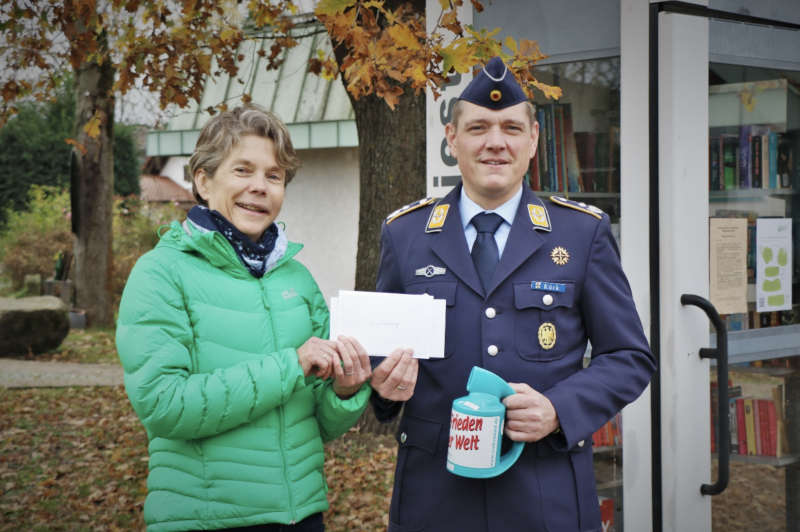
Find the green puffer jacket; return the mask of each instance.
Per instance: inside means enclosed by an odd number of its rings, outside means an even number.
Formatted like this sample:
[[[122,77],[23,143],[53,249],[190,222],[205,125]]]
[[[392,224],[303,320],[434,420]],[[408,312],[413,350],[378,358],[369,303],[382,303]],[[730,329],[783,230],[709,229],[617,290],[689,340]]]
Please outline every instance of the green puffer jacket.
[[[353,425],[368,402],[369,385],[344,401],[333,392],[332,382],[304,376],[295,351],[312,335],[327,339],[329,322],[325,301],[308,270],[292,258],[303,246],[287,242],[282,230],[271,258],[272,268],[260,279],[253,278],[242,264],[228,241],[218,232],[204,232],[188,222],[173,222],[156,247],[139,259],[130,276],[121,300],[116,340],[128,395],[149,436],[149,473],[144,515],[149,532],[248,526],[265,523],[292,523],[328,508],[323,468],[324,456],[323,442],[336,438]]]

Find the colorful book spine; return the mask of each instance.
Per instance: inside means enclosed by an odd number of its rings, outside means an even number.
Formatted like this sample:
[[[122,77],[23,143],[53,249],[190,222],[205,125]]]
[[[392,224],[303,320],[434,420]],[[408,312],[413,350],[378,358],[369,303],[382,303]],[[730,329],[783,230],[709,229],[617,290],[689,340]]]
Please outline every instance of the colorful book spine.
[[[731,135],[722,135],[722,167],[724,190],[730,190],[738,188],[737,174],[738,146],[738,138]]]
[[[769,188],[774,189],[778,187],[777,170],[777,133],[771,131],[768,136],[768,155],[769,165],[768,184]]]
[[[744,399],[740,397],[736,399],[737,430],[738,446],[740,456],[741,455],[748,455],[747,436],[745,417],[745,412]]]
[[[751,138],[751,187],[760,189],[762,186],[762,158],[761,145],[762,147],[761,135],[752,135]]]
[[[569,192],[578,192],[582,191],[582,184],[580,180],[580,167],[573,125],[571,106],[568,102],[564,104],[560,104],[563,110],[564,130],[564,142],[567,180]]]
[[[711,137],[709,140],[709,190],[720,190],[721,164],[721,155],[720,151],[721,137]]]
[[[753,405],[753,399],[749,397],[744,399],[743,398],[744,408],[745,432],[747,445],[747,455],[756,455],[757,453],[756,436],[754,418]]]
[[[738,162],[739,172],[739,188],[746,189],[751,187],[751,126],[747,125],[742,125],[739,131],[739,158]]]

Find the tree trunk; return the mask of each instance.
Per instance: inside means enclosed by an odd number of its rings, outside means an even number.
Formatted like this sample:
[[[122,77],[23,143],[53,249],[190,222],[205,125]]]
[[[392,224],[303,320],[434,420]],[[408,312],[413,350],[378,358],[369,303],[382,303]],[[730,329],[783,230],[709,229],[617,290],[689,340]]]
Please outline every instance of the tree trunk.
[[[112,242],[113,167],[113,147],[114,99],[112,88],[115,71],[108,60],[100,64],[94,62],[84,63],[75,73],[76,106],[75,139],[79,146],[72,151],[71,182],[72,228],[74,235],[76,306],[87,311],[87,323],[94,326],[107,326],[113,323],[111,304]],[[100,117],[99,132],[95,138],[83,129],[94,116]]]
[[[373,94],[356,100],[348,93],[355,115],[359,141],[359,221],[355,289],[370,291],[375,290],[380,252],[380,237],[382,222],[388,214],[400,207],[424,197],[426,190],[426,120],[424,91],[417,94],[407,88],[393,111],[383,100]],[[393,422],[382,424],[377,421],[371,408],[367,408],[358,423],[360,430],[380,434],[394,433],[400,417]],[[386,8],[394,9],[407,2],[418,13],[425,13],[425,0],[388,0]],[[338,64],[342,65],[347,51],[334,43],[334,51]]]
[[[426,189],[425,124],[425,94],[416,95],[409,89],[401,98],[395,110],[391,110],[383,100],[375,96],[362,97],[358,100],[351,100],[355,113],[359,140],[359,169],[360,175],[358,244],[356,274],[356,290],[375,290],[380,250],[380,232],[383,219],[394,210],[423,197]],[[380,434],[394,433],[398,421],[382,424],[377,421],[371,408],[367,408],[359,421],[359,426],[362,431]]]

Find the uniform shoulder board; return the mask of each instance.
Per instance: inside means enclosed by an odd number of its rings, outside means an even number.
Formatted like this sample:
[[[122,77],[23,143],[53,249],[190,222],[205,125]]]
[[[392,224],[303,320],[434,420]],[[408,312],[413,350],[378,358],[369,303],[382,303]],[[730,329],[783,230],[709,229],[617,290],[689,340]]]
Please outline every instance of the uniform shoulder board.
[[[437,200],[432,197],[427,197],[414,202],[404,206],[394,211],[387,216],[384,223],[388,224],[397,218],[415,210],[430,204]]]
[[[601,219],[604,211],[593,205],[589,205],[585,203],[571,200],[558,196],[551,196],[550,198],[552,202],[558,205],[576,210],[588,214],[597,218],[597,219]]]

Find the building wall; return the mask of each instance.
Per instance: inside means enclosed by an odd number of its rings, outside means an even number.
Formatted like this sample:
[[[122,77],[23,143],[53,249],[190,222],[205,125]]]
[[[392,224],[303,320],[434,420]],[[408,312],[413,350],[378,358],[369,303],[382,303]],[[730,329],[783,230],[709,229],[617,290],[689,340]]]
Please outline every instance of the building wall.
[[[357,148],[302,150],[298,152],[303,165],[287,188],[284,204],[278,220],[284,222],[289,240],[305,244],[305,248],[295,257],[309,269],[319,285],[327,301],[341,289],[352,290],[355,284],[356,254],[357,250],[359,201],[358,152]]]

